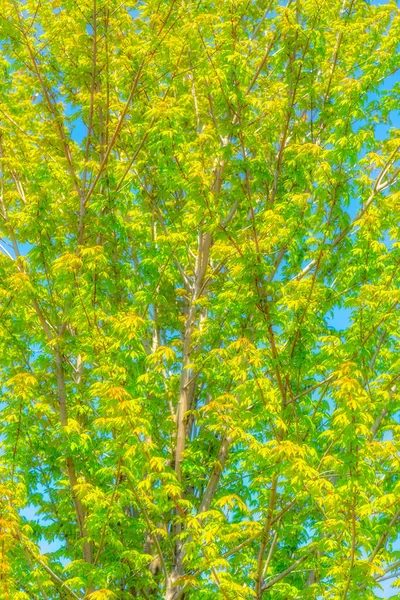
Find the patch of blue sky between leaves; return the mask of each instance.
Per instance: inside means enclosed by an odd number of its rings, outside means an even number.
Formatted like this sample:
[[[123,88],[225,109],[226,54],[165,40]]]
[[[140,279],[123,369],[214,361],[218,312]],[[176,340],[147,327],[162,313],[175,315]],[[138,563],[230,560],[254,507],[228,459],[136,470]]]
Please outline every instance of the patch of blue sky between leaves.
[[[383,243],[390,252],[391,248],[392,250],[393,244],[396,240],[396,239],[391,238],[388,231],[387,231],[383,233],[382,241]]]
[[[74,118],[71,128],[71,139],[79,145],[82,144],[86,136],[87,129],[81,117]]]
[[[380,582],[380,588],[376,588],[375,593],[377,597],[388,600],[389,599],[400,599],[400,587],[392,587],[395,580],[399,578],[398,575],[388,579]],[[400,537],[398,537],[393,546],[393,550],[400,551]],[[395,573],[398,573],[398,570],[395,570]]]
[[[351,316],[351,309],[346,307],[334,307],[330,313],[327,317],[327,323],[329,327],[331,327],[337,331],[341,331],[346,330],[350,327],[352,321]]]
[[[358,198],[352,197],[350,200],[349,204],[346,211],[349,215],[352,222],[354,220],[360,208],[360,203]]]
[[[389,579],[385,579],[379,583],[379,587],[376,587],[374,591],[377,597],[384,599],[399,598],[399,588],[392,587],[393,582],[399,577],[394,576]],[[395,541],[393,545],[393,551],[400,551],[400,535]],[[368,557],[368,555],[364,548],[361,548],[361,559],[366,560]],[[394,573],[399,572],[395,570]]]
[[[6,256],[14,260],[16,258],[13,246],[11,242],[8,238],[2,237],[0,240],[0,252]],[[19,243],[18,246],[19,251],[22,256],[26,256],[33,247],[30,243],[27,242],[23,243]]]
[[[82,144],[87,134],[87,128],[79,112],[75,110],[70,104],[66,108],[66,114],[69,119],[69,127],[71,139],[79,145]]]
[[[374,6],[380,6],[390,4],[391,0],[370,0],[370,4]]]
[[[127,11],[133,20],[137,19],[140,15],[140,10],[131,8],[133,9],[127,9]]]
[[[51,541],[47,540],[43,535],[38,542],[38,546],[41,554],[43,555],[50,554],[56,552],[62,548],[64,544],[62,540],[56,538]],[[31,504],[19,510],[19,515],[24,519],[31,522],[36,522],[42,526],[46,526],[46,520],[41,516],[37,514],[38,507]],[[68,559],[61,557],[57,558],[64,567],[68,565],[71,561]]]

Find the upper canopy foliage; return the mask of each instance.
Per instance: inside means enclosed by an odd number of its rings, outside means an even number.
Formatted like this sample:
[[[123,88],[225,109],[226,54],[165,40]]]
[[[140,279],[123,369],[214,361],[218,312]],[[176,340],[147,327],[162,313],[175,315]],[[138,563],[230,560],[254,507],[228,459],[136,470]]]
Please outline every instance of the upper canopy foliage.
[[[397,1],[372,4],[366,0],[222,0],[23,0],[2,0],[0,17],[0,153],[1,183],[0,326],[1,436],[0,597],[5,599],[162,598],[166,600],[376,598],[378,584],[397,572],[400,557],[395,542],[400,530],[399,485],[399,303],[400,131],[390,121],[399,109],[400,13]],[[56,542],[54,552],[41,555],[44,540]]]

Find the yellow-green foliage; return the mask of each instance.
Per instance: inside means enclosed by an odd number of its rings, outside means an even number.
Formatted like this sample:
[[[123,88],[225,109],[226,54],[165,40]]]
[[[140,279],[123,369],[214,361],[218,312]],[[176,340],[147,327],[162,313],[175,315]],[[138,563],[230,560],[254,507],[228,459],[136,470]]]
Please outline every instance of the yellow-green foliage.
[[[400,11],[398,1],[353,0],[2,0],[0,8],[0,455],[0,599],[302,600],[367,600],[376,598],[379,583],[395,582],[399,568],[399,400],[399,218]]]

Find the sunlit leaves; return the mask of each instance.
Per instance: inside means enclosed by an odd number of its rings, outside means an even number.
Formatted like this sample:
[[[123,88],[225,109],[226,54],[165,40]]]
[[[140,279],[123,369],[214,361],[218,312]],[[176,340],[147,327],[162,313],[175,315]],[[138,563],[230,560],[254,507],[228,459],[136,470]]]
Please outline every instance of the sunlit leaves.
[[[113,598],[214,599],[374,598],[377,584],[396,571],[398,533],[399,271],[399,132],[397,127],[400,24],[397,2],[281,1],[178,2],[54,1],[4,1],[0,26],[0,165],[1,169],[0,344],[2,484],[0,542],[0,595],[5,598]]]

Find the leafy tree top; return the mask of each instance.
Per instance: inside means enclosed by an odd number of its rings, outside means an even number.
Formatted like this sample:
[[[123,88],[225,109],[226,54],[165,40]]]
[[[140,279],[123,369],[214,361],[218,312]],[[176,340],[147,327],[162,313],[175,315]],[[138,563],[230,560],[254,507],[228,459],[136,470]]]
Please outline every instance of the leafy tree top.
[[[111,0],[3,0],[0,21],[0,228],[0,380],[1,384],[0,597],[6,599],[132,599],[196,600],[373,599],[383,581],[396,578],[400,563],[396,540],[399,534],[399,305],[400,132],[398,128],[400,12],[396,1],[375,5],[365,0],[234,0],[149,0],[136,2]],[[43,555],[39,549],[43,540],[56,542],[57,550]]]

